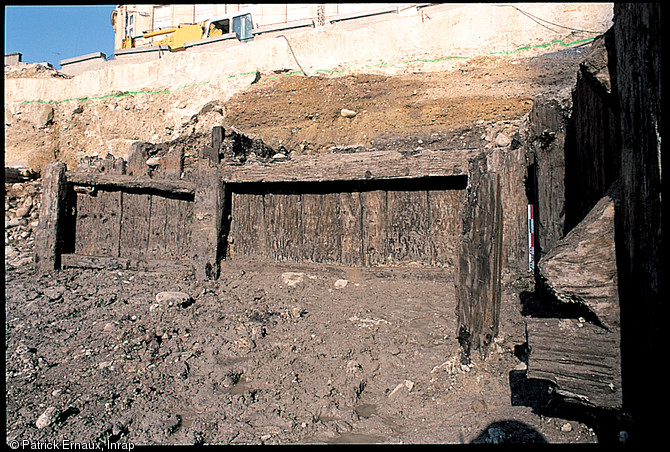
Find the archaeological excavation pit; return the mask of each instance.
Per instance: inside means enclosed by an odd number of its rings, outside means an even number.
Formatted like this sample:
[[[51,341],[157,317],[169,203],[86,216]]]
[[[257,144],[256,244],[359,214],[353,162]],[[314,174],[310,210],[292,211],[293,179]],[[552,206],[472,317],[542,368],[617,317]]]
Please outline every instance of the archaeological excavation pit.
[[[263,144],[243,136],[247,150],[231,144],[220,126],[213,128],[211,146],[205,145],[187,169],[182,147],[172,146],[160,158],[160,164],[147,165],[154,144],[137,142],[130,146],[128,161],[113,156],[81,163],[74,172],[61,163],[54,163],[45,170],[40,229],[37,237],[36,266],[44,272],[64,268],[121,269],[143,271],[191,271],[201,280],[218,279],[223,263],[239,259],[273,263],[332,265],[348,268],[410,268],[420,272],[438,273],[444,284],[462,286],[456,293],[469,308],[459,309],[460,334],[475,346],[488,345],[497,332],[497,313],[499,309],[502,236],[502,212],[499,177],[489,171],[485,153],[469,149],[399,151],[370,149],[359,152],[326,152],[314,155],[293,155],[277,159]],[[246,159],[257,149],[264,149],[270,157]],[[476,292],[470,280],[479,280]],[[240,140],[238,132],[228,135]]]

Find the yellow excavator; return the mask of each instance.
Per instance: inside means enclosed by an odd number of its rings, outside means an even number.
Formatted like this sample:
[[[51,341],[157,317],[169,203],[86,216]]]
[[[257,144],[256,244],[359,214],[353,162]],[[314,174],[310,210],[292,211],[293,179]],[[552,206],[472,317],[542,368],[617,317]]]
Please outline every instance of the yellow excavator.
[[[222,35],[234,32],[238,40],[243,42],[253,40],[251,14],[247,13],[242,14],[230,15],[194,24],[181,24],[177,26],[168,28],[145,32],[138,36],[127,36],[122,43],[122,48],[127,49],[136,47],[166,45],[173,51],[184,50],[184,44],[188,42],[199,40]],[[162,35],[168,34],[165,38],[144,44],[138,44],[137,40],[141,38],[147,39]]]

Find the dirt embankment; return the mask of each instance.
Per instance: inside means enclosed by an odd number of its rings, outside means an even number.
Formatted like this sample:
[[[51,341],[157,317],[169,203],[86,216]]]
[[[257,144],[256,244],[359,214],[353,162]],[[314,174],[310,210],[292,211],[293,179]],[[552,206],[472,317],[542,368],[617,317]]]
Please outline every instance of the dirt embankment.
[[[72,166],[83,156],[112,154],[122,158],[133,141],[167,142],[175,140],[191,141],[208,134],[212,126],[236,127],[244,133],[256,134],[273,147],[302,153],[317,152],[332,146],[359,146],[385,148],[473,146],[479,144],[487,124],[518,119],[528,112],[536,95],[564,88],[575,75],[574,64],[580,49],[572,49],[555,55],[521,59],[482,57],[451,64],[449,70],[439,71],[429,63],[391,71],[351,72],[338,76],[310,76],[267,73],[229,99],[206,87],[193,87],[171,92],[143,93],[118,93],[104,98],[53,103],[22,103],[5,106],[5,164],[42,169],[50,160],[59,159]],[[341,116],[342,108],[357,113],[352,117]],[[25,70],[9,76],[27,76]]]

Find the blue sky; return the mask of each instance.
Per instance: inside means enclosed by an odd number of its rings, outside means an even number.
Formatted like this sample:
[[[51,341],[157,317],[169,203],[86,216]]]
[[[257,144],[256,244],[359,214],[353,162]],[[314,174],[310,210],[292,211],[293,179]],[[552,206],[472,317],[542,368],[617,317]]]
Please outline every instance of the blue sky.
[[[114,54],[114,34],[110,17],[115,5],[46,5],[8,5],[4,6],[5,34],[5,53],[18,52],[22,54],[22,61],[26,63],[49,62],[53,67],[60,69],[59,60],[101,51],[109,58]]]

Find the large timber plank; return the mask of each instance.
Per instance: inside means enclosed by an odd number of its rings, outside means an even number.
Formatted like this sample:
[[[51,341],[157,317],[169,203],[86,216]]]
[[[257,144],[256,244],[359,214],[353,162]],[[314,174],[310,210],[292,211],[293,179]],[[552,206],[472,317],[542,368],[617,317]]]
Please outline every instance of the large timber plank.
[[[526,321],[528,340],[530,350],[527,377],[548,380],[556,384],[557,390],[562,394],[583,404],[607,408],[620,408],[622,403],[620,349],[620,334],[618,329],[611,331],[601,327],[575,319],[537,318],[530,318]]]
[[[432,243],[429,233],[429,212],[427,192],[423,190],[415,191],[395,190],[387,192],[388,225],[387,238],[389,256],[392,262],[403,263],[425,263],[430,264],[432,253]]]
[[[362,227],[364,258],[365,265],[369,266],[382,265],[387,263],[387,242],[386,238],[387,220],[387,192],[383,190],[373,190],[361,192],[360,196],[362,212]]]
[[[301,204],[300,195],[293,193],[267,193],[264,197],[264,204],[267,232],[267,246],[270,254],[276,261],[301,261],[301,252],[303,229],[303,224],[301,220]]]
[[[139,259],[145,258],[148,254],[148,246],[150,227],[151,195],[134,193],[122,193],[122,206],[121,221],[119,239],[119,257]]]
[[[462,230],[463,225],[460,213],[465,197],[465,190],[430,190],[428,194],[429,214],[430,218],[429,235],[433,244],[433,265],[441,267],[454,267],[457,263],[456,255],[458,244],[458,238]]]
[[[228,257],[232,257],[240,255],[251,256],[259,256],[268,257],[268,253],[266,244],[263,194],[245,193],[237,193],[233,192],[231,195],[231,214],[228,251]]]
[[[222,166],[222,176],[226,182],[277,182],[300,181],[331,181],[409,178],[435,176],[468,175],[468,159],[474,152],[466,150],[431,151],[425,150],[417,153],[403,153],[396,151],[372,151],[352,153],[330,153],[315,155],[294,155],[290,160],[276,163],[234,166],[230,165]]]
[[[361,205],[360,196],[360,192],[352,191],[354,192],[343,192],[339,194],[340,198],[341,242],[341,253],[340,257],[341,263],[348,265],[360,266],[364,264],[363,251]]]
[[[322,263],[333,263],[340,260],[340,247],[342,231],[339,216],[339,208],[340,196],[335,193],[306,193],[301,196],[302,208],[301,217],[303,225],[302,255],[307,261]]]

